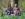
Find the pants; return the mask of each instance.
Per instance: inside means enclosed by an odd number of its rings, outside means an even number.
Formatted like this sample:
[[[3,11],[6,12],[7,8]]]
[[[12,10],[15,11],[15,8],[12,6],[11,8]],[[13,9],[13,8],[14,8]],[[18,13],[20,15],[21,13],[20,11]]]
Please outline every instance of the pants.
[[[15,14],[18,16],[18,13]]]
[[[18,13],[14,13],[15,16],[19,14]]]
[[[7,11],[7,15],[10,15],[10,11],[8,9]]]

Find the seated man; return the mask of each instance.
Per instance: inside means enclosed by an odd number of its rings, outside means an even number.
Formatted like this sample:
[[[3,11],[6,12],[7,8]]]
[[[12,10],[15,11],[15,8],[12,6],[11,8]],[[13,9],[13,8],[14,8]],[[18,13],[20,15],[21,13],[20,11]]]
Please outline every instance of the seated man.
[[[16,7],[17,5],[16,3],[13,9],[14,13],[14,15],[18,15],[19,11],[18,7]]]

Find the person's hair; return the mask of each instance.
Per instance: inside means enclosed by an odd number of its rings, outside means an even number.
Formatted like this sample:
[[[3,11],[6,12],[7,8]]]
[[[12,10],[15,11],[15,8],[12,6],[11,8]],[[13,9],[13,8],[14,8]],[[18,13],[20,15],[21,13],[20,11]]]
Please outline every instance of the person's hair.
[[[9,8],[9,5],[8,6]]]

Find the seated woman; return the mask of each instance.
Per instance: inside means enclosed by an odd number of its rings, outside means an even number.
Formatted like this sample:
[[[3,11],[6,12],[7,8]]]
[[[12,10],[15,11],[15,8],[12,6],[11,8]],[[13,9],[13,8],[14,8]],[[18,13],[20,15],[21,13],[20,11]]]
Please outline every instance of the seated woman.
[[[11,7],[11,3],[8,7],[8,11],[10,14],[11,16],[13,8]]]

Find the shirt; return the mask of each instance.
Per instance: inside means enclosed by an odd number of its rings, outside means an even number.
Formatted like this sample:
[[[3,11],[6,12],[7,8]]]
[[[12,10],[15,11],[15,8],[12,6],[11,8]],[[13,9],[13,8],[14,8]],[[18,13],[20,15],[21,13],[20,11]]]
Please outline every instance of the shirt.
[[[10,11],[14,8],[8,8],[9,12]]]
[[[13,8],[14,13],[16,13],[18,8]]]

